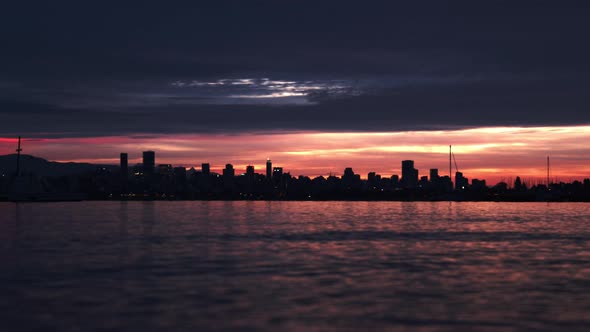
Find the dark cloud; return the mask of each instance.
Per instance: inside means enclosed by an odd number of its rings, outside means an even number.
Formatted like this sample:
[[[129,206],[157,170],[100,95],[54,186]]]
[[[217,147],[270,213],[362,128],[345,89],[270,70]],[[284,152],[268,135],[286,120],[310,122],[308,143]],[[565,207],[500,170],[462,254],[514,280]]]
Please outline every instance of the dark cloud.
[[[426,130],[488,126],[536,126],[589,124],[586,109],[590,99],[585,93],[584,82],[557,85],[549,81],[534,79],[523,81],[506,79],[502,80],[491,80],[419,83],[369,90],[360,90],[349,94],[321,92],[301,98],[309,99],[306,103],[261,103],[254,104],[237,101],[229,103],[213,103],[172,95],[157,96],[149,103],[146,96],[133,96],[146,102],[139,106],[132,101],[125,104],[130,106],[104,109],[92,108],[79,109],[55,105],[28,103],[19,104],[12,101],[0,102],[0,108],[8,111],[0,112],[5,121],[0,122],[0,131],[14,135],[73,136],[120,135],[142,133],[255,132],[317,130],[322,131],[359,131]]]
[[[590,86],[590,46],[585,42],[590,26],[590,4],[584,1],[491,1],[483,2],[463,1],[367,1],[194,1],[187,3],[144,2],[140,4],[97,2],[92,4],[70,1],[40,2],[36,4],[15,2],[5,6],[0,17],[0,70],[3,74],[0,84],[0,134],[99,135],[166,132],[304,130],[385,130],[430,129],[499,125],[565,125],[589,123],[587,90]],[[232,84],[249,78],[253,84]]]

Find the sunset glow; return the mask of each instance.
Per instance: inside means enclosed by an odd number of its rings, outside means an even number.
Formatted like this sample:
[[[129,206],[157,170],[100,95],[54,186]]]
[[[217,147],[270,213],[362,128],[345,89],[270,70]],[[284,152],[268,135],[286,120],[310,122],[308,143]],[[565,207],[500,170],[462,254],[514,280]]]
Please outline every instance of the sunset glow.
[[[293,175],[315,176],[332,174],[340,175],[345,167],[351,167],[365,179],[368,172],[374,171],[384,176],[400,173],[401,160],[414,159],[421,176],[428,175],[429,168],[438,168],[442,175],[448,174],[448,146],[452,145],[459,169],[469,178],[487,179],[491,183],[510,180],[518,175],[533,183],[546,177],[546,157],[551,156],[551,179],[566,181],[590,177],[590,126],[572,126],[567,127],[497,127],[447,131],[380,132],[372,133],[348,132],[344,133],[308,132],[242,134],[144,135],[79,138],[25,138],[23,142],[24,153],[42,157],[54,161],[65,161],[117,164],[120,151],[129,153],[130,163],[141,163],[141,151],[156,150],[156,162],[199,168],[201,163],[210,162],[212,171],[220,172],[226,163],[232,163],[238,172],[242,172],[248,165],[254,165],[258,173],[262,172],[267,157],[271,158],[275,166],[281,166]],[[3,154],[12,153],[15,148],[15,138],[0,138],[0,146]]]

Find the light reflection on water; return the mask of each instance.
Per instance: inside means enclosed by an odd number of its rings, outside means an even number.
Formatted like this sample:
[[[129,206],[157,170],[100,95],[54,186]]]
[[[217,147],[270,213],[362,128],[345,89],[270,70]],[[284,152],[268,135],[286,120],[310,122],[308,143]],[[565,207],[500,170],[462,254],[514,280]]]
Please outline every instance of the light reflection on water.
[[[441,331],[474,330],[507,331],[528,329],[553,330],[588,330],[590,326],[590,223],[590,204],[402,202],[82,202],[42,204],[0,204],[0,295],[0,317],[11,330],[119,330],[123,331],[256,329],[277,330],[320,330],[345,328]]]

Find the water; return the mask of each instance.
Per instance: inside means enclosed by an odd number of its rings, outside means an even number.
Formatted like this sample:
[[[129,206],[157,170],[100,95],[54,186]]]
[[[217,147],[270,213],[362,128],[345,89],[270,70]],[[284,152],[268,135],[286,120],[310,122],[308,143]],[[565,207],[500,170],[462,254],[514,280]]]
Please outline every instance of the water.
[[[4,331],[99,331],[318,330],[485,331],[547,330],[582,331],[590,330],[590,204],[542,203],[359,202],[81,202],[77,203],[0,204],[0,316]]]

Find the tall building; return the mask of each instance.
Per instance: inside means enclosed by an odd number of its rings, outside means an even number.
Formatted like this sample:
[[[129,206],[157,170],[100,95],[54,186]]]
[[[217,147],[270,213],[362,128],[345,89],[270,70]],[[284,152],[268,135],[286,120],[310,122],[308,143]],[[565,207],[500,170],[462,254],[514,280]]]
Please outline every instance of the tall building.
[[[418,182],[418,170],[414,168],[414,161],[412,160],[405,160],[403,161],[402,162],[402,178],[401,180],[403,184],[406,188],[414,188],[417,186]]]
[[[438,181],[440,177],[439,174],[438,169],[430,169],[430,182],[432,182],[434,183]]]
[[[152,174],[154,173],[155,165],[155,152],[153,151],[144,151],[143,154],[143,164],[144,172],[147,176],[147,174]]]
[[[350,167],[346,167],[348,168],[345,168],[344,172],[343,177],[353,177],[355,174],[352,168]]]
[[[202,168],[201,168],[203,176],[204,175],[210,175],[210,164],[208,163],[202,163]]]
[[[283,168],[281,167],[274,167],[273,170],[272,177],[273,177],[275,181],[280,181],[282,177],[283,173]]]
[[[246,175],[251,176],[255,175],[254,174],[254,166],[250,165],[248,165],[246,169]]]
[[[468,186],[468,179],[464,177],[462,172],[456,172],[455,177],[455,189],[458,190],[463,190],[467,188]]]
[[[120,161],[121,185],[121,189],[123,193],[127,193],[128,191],[128,178],[129,174],[128,161],[128,154],[126,153],[120,153]]]
[[[233,178],[235,175],[235,171],[232,164],[226,164],[225,168],[223,170],[223,177],[226,178]]]
[[[348,167],[349,168],[345,168],[344,173],[341,179],[342,184],[346,190],[357,189],[359,184],[360,184],[360,174],[355,174],[352,168]]]
[[[267,181],[270,181],[272,176],[272,163],[270,159],[267,159],[266,164],[266,177]]]
[[[120,153],[120,172],[124,179],[126,179],[128,174],[128,154],[126,153]]]

